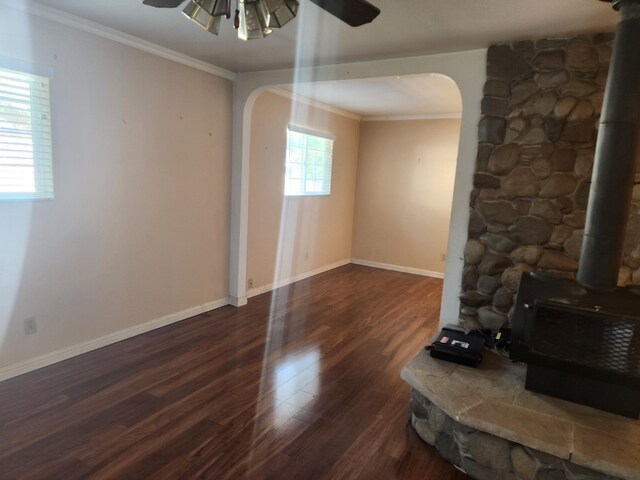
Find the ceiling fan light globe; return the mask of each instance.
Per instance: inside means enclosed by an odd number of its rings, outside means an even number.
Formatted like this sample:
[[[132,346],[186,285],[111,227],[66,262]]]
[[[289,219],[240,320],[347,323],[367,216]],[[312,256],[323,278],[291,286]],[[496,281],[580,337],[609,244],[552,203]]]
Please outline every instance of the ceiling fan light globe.
[[[198,6],[202,8],[206,13],[212,16],[213,16],[214,8],[215,8],[216,0],[190,0]]]
[[[274,28],[280,28],[296,17],[299,5],[298,0],[264,0],[270,12],[270,20],[269,27]]]
[[[266,3],[261,0],[240,0],[238,6],[240,12],[239,17],[240,23],[238,31],[238,37],[243,40],[248,40],[262,38],[270,34],[272,30],[269,25],[270,21],[270,14],[267,8]]]
[[[189,1],[187,5],[182,11],[182,14],[188,18],[191,19],[191,17],[198,6],[192,1]]]
[[[215,16],[225,16],[227,19],[230,18],[231,12],[231,0],[216,0],[215,3],[212,15]]]
[[[186,17],[199,26],[209,32],[218,35],[220,25],[222,16],[213,16],[202,6],[198,4],[195,0],[191,0],[182,12]]]

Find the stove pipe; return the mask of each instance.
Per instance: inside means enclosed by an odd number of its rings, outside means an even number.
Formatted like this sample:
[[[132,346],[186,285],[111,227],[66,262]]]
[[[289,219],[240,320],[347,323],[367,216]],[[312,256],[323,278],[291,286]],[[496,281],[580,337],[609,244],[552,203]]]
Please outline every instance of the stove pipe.
[[[605,93],[598,136],[583,245],[581,253],[577,280],[586,287],[599,290],[611,290],[616,288],[623,255],[623,247],[630,207],[638,149],[638,137],[640,114],[640,0],[613,0],[613,7],[621,12],[621,19],[617,27],[612,58]]]

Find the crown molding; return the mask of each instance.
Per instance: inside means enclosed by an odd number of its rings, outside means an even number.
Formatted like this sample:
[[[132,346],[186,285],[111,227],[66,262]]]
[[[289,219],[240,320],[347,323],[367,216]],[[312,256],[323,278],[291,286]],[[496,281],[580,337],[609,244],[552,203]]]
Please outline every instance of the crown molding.
[[[366,122],[379,121],[405,121],[428,120],[458,119],[462,118],[462,113],[452,113],[450,114],[433,114],[411,115],[389,115],[367,116],[362,117],[362,121]]]
[[[46,6],[38,4],[30,0],[0,0],[0,5],[9,8],[42,18],[113,41],[199,70],[233,81],[237,77],[235,73],[212,64],[205,62],[136,37],[71,14]]]
[[[268,89],[269,92],[288,98],[295,102],[306,104],[310,106],[352,119],[360,121],[362,118],[361,116],[345,110],[320,102],[294,93],[278,87]]]

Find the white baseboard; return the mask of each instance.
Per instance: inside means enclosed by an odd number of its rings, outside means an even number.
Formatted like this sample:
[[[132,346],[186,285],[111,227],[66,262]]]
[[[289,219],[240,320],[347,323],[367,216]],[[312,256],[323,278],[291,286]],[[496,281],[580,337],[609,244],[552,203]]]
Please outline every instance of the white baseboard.
[[[250,298],[290,284],[340,267],[351,263],[351,259],[345,259],[331,264],[320,267],[320,268],[291,277],[266,285],[254,288],[248,291],[247,292],[247,297]]]
[[[230,299],[225,298],[194,307],[175,313],[138,325],[121,330],[107,335],[46,354],[15,364],[0,368],[0,382],[32,371],[103,347],[192,317],[221,307],[230,304]]]
[[[351,263],[358,265],[360,265],[378,268],[412,274],[442,279],[444,278],[444,273],[409,267],[402,266],[371,261],[359,259],[352,259]]]
[[[115,332],[110,334],[11,365],[0,368],[0,382],[62,361],[118,342],[192,317],[227,305],[241,306],[247,304],[247,299],[261,294],[351,263],[355,264],[419,275],[443,279],[444,273],[358,259],[346,259],[332,264],[257,288],[248,291],[246,297],[236,298],[225,298],[203,304],[138,325]]]
[[[236,307],[246,306],[248,302],[248,298],[245,294],[245,296],[239,297],[229,297],[229,304]]]

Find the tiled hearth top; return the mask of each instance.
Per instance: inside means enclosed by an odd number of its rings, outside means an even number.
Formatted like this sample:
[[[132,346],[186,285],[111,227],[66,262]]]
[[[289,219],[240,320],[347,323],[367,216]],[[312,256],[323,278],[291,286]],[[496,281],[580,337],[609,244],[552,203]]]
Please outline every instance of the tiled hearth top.
[[[524,390],[526,366],[513,363],[492,353],[486,353],[479,369],[471,368],[431,358],[427,351],[421,350],[403,369],[401,375],[404,380],[457,422],[532,448],[569,460],[573,463],[626,479],[640,480],[640,422],[532,392]]]

